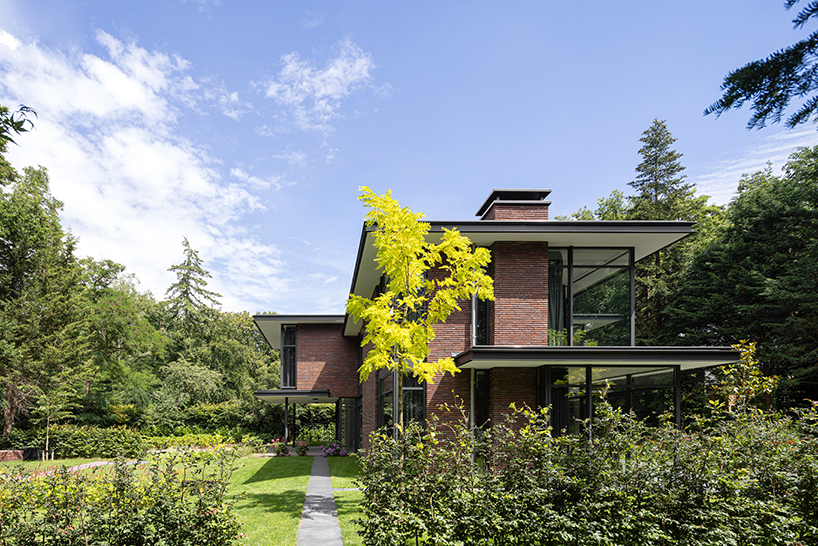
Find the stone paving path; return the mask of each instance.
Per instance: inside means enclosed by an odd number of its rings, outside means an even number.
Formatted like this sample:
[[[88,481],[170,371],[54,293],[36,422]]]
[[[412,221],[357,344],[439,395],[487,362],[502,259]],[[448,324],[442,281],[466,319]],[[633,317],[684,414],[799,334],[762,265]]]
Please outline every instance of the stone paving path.
[[[297,538],[297,546],[343,546],[343,542],[335,503],[329,470],[328,459],[319,455],[315,455],[307,490],[303,511]]]

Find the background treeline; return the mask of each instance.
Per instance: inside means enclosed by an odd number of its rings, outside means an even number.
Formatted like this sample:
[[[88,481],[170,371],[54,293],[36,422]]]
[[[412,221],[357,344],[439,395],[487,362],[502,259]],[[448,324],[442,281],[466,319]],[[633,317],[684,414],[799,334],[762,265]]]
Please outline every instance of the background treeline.
[[[247,312],[228,312],[219,310],[219,295],[206,289],[209,276],[197,253],[185,238],[180,249],[180,263],[167,265],[176,277],[162,299],[138,289],[138,280],[122,265],[105,259],[79,258],[75,252],[76,239],[62,227],[59,217],[62,203],[50,193],[48,173],[44,167],[15,170],[5,157],[10,138],[26,130],[24,110],[13,114],[0,106],[0,166],[0,391],[4,439],[14,430],[42,430],[53,423],[70,423],[80,426],[123,426],[140,428],[148,436],[237,429],[264,435],[278,435],[283,431],[283,408],[259,402],[252,396],[253,390],[279,388],[279,357],[264,340]],[[332,408],[312,407],[298,413],[301,427],[332,423]]]
[[[590,220],[683,220],[696,222],[697,234],[637,264],[637,343],[643,345],[726,346],[746,339],[757,343],[757,352],[764,374],[781,377],[777,393],[767,396],[765,407],[789,408],[808,405],[807,400],[818,400],[818,147],[800,149],[793,153],[780,176],[773,175],[771,168],[741,177],[736,195],[726,207],[708,204],[708,196],[697,194],[695,186],[686,181],[680,153],[673,149],[674,138],[663,121],[655,120],[640,138],[642,162],[636,167],[637,178],[629,184],[634,194],[627,196],[620,189],[598,200],[595,211],[585,207],[569,216],[557,219]],[[717,372],[688,372],[684,384],[683,414],[690,415],[706,406],[709,385],[720,381]]]

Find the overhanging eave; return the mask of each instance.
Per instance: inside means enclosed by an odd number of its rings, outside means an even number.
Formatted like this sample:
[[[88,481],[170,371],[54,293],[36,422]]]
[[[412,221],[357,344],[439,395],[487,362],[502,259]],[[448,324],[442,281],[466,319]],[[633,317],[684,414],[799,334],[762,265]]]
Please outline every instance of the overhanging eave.
[[[478,346],[459,354],[455,358],[456,365],[462,369],[485,369],[505,367],[538,367],[547,365],[566,366],[632,367],[645,366],[679,366],[681,370],[711,367],[733,363],[739,361],[739,353],[730,347],[543,347],[506,346]]]

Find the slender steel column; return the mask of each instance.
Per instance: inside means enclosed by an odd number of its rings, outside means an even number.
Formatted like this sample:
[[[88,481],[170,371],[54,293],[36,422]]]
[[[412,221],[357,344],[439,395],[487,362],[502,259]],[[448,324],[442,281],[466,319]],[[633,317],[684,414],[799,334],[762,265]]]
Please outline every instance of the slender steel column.
[[[567,288],[567,306],[568,316],[566,322],[566,336],[568,339],[568,346],[573,346],[573,314],[574,316],[573,306],[573,246],[569,246],[567,250],[567,260],[568,264],[567,271],[568,275]]]
[[[286,446],[289,438],[289,410],[288,397],[285,397],[285,401],[284,436],[284,440]]]
[[[635,346],[636,337],[635,336],[635,321],[636,323],[635,315],[636,311],[635,294],[635,251],[632,246],[629,250],[629,264],[630,280],[629,284],[630,298],[630,345]]]
[[[674,375],[674,415],[677,428],[681,429],[682,422],[681,421],[681,371],[680,366],[675,366]]]

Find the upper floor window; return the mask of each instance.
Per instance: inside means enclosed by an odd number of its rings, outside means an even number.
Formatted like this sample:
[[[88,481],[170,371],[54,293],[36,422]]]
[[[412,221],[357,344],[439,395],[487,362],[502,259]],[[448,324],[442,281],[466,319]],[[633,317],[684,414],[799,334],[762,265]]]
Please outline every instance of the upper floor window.
[[[289,326],[284,326],[282,331],[281,358],[281,388],[297,388],[296,377],[296,334],[297,328],[294,324]]]
[[[570,248],[549,250],[549,318],[549,346],[627,346],[633,344],[633,250],[628,248]]]

